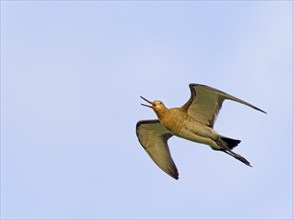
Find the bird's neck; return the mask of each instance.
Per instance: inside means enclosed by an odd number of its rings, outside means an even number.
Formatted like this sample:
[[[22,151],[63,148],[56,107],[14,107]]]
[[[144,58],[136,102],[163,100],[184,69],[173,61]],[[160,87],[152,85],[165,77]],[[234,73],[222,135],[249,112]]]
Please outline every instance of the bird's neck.
[[[165,108],[164,109],[160,109],[155,111],[156,114],[159,120],[162,120],[160,119],[164,118],[164,116],[166,116],[169,109]]]

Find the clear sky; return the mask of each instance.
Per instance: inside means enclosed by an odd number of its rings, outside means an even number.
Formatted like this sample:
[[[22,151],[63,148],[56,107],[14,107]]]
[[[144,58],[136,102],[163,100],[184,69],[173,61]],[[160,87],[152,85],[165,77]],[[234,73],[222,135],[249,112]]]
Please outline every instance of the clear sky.
[[[292,219],[292,1],[59,1],[1,1],[1,219],[69,219],[130,218],[251,219]],[[156,118],[151,110],[140,105],[140,95],[152,100],[162,99],[168,107],[182,106],[190,96],[188,83],[200,83],[220,89],[244,100],[268,112],[267,115],[234,102],[225,102],[214,128],[222,135],[243,140],[235,150],[250,161],[254,168],[248,167],[228,155],[213,151],[209,147],[174,137],[169,142],[173,158],[179,170],[180,178],[177,182],[160,170],[151,160],[138,142],[135,132],[135,125],[139,120]]]

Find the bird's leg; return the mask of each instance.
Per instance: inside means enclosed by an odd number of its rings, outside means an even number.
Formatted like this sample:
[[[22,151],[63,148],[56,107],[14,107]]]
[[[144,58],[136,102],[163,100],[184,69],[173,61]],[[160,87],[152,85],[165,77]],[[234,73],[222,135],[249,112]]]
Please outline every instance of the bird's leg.
[[[228,154],[238,160],[242,162],[248,166],[252,167],[250,164],[250,162],[240,155],[232,151],[230,148],[226,147],[222,147],[221,151],[222,151],[227,154]]]

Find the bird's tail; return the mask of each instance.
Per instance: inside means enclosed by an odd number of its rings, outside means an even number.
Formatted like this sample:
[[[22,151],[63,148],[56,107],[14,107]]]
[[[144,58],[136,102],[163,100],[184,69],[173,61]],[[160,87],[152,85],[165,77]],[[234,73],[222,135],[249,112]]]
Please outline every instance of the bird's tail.
[[[221,136],[220,137],[221,141],[223,141],[226,146],[230,149],[232,149],[238,145],[241,141],[242,140],[238,140],[225,137]]]
[[[248,166],[253,167],[250,164],[250,162],[240,155],[232,151],[232,149],[238,145],[241,141],[239,140],[229,138],[222,136],[220,136],[217,142],[221,148],[222,149],[218,149],[229,155],[240,161]]]

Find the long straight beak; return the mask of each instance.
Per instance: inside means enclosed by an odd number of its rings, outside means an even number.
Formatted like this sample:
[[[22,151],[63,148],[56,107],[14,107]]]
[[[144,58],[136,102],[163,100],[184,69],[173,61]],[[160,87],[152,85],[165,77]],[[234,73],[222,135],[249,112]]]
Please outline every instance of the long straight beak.
[[[142,104],[141,105],[151,108],[152,108],[156,105],[154,103],[141,96],[139,97],[141,98],[147,102],[151,104],[151,107],[150,105]]]

